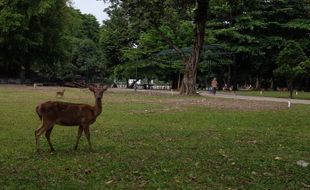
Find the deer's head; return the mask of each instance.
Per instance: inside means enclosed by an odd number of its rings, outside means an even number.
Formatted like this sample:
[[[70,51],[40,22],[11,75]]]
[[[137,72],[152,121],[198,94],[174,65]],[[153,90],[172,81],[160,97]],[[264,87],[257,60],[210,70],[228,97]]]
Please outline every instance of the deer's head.
[[[90,87],[89,85],[89,90],[93,92],[96,100],[97,101],[101,100],[104,92],[108,89],[108,86],[106,85],[97,87],[92,85]]]

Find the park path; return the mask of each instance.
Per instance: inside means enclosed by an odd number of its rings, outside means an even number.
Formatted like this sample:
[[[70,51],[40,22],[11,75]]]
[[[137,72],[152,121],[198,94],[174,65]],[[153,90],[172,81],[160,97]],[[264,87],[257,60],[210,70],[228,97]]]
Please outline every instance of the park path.
[[[240,100],[244,100],[263,101],[275,102],[288,103],[289,100],[291,104],[303,104],[310,105],[310,100],[293,99],[285,98],[279,98],[267,97],[247,96],[243,96],[233,93],[218,93],[215,95],[209,93],[205,91],[199,91],[199,94],[202,96],[217,98],[235,99]],[[176,95],[179,93],[175,91],[173,92],[166,90],[152,90],[152,92],[159,93]],[[116,91],[129,91],[133,92],[135,90],[131,89],[122,89],[112,88],[109,90]],[[150,90],[142,90],[140,89],[136,91],[139,92],[150,93]]]
[[[288,103],[289,100],[292,104],[305,104],[310,105],[310,100],[293,99],[285,98],[264,97],[252,96],[243,96],[232,93],[231,94],[217,93],[216,95],[210,94],[207,92],[200,92],[200,95],[204,96],[220,98],[236,99],[241,100],[249,100],[260,101],[264,101]]]

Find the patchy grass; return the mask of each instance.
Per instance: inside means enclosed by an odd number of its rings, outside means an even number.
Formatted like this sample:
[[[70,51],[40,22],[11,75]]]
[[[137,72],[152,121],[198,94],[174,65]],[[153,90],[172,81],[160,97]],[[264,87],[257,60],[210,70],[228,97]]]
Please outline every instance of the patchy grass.
[[[56,88],[40,88],[0,86],[0,183],[1,189],[247,189],[306,189],[310,182],[309,166],[304,168],[295,164],[299,159],[310,163],[310,106],[295,106],[289,110],[277,104],[275,110],[269,107],[255,108],[255,101],[252,110],[240,102],[226,100],[220,104],[219,108],[213,103],[203,103],[218,101],[213,98],[165,96],[166,95],[149,96],[145,94],[126,93],[109,91],[103,98],[104,105],[104,111],[91,128],[91,136],[95,151],[90,152],[85,136],[81,138],[79,150],[74,152],[73,148],[78,128],[56,126],[51,137],[56,151],[50,154],[44,134],[41,138],[41,146],[45,151],[39,155],[35,151],[34,130],[39,126],[40,122],[34,111],[36,105],[47,100],[56,100],[55,96]],[[94,103],[93,96],[87,90],[67,89],[64,98],[57,100],[75,102]],[[240,106],[231,106],[236,104]]]
[[[263,91],[262,95],[261,93],[260,95],[260,91],[238,91],[237,93],[238,95],[253,96],[269,97],[282,98],[289,98],[289,92],[275,91]],[[298,91],[296,96],[296,91],[294,91],[293,96],[294,99],[305,99],[310,100],[310,92],[305,92],[301,91],[301,92]]]

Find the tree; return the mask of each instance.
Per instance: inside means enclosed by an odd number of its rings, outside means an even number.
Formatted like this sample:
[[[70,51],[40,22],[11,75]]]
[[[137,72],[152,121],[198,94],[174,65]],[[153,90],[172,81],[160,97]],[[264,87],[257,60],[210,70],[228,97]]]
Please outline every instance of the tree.
[[[263,79],[273,80],[274,76],[272,71],[277,67],[276,63],[277,57],[283,44],[288,40],[294,40],[300,43],[304,50],[308,51],[309,42],[310,22],[309,6],[310,2],[301,0],[291,1],[274,0],[272,1],[250,0],[235,1],[229,0],[211,0],[210,3],[209,17],[207,27],[207,37],[208,43],[213,43],[220,44],[225,47],[230,51],[237,53],[233,70],[234,86],[235,88],[239,82],[256,80],[257,88],[260,88],[260,84]]]
[[[80,38],[87,38],[91,40],[96,43],[100,42],[99,41],[99,24],[95,16],[90,14],[81,14],[82,19],[81,30],[81,34]]]
[[[98,50],[96,45],[92,40],[88,39],[82,39],[84,40],[79,40],[79,43],[75,48],[72,54],[71,65],[72,63],[72,71],[74,71],[74,74],[86,77],[88,80],[93,79],[95,74],[99,72],[96,71],[101,68],[99,63],[98,60],[98,56],[97,54]]]
[[[55,60],[54,62],[46,64],[45,62],[36,62],[32,69],[39,71],[40,75],[50,79],[55,79],[63,81],[71,81],[76,79],[76,77],[81,77],[85,78],[90,81],[98,77],[102,77],[106,74],[105,70],[105,62],[101,55],[99,48],[99,24],[94,16],[87,14],[83,14],[78,10],[71,7],[67,7],[66,15],[65,13],[63,22],[65,23],[60,33],[61,37],[61,59]],[[89,73],[93,73],[92,75]]]
[[[167,0],[163,1],[153,0],[144,0],[138,1],[134,0],[128,1],[121,1],[111,0],[112,3],[117,3],[110,8],[121,7],[127,12],[128,20],[137,30],[144,31],[150,28],[154,29],[157,33],[170,47],[174,48],[184,62],[185,67],[183,75],[184,75],[182,82],[180,94],[191,95],[196,94],[196,89],[197,69],[203,47],[204,42],[206,19],[207,21],[207,13],[209,4],[209,0],[197,0],[193,1],[189,0]],[[190,56],[187,56],[175,42],[178,37],[178,27],[182,21],[188,21],[192,23],[193,34],[192,41],[192,50]],[[167,31],[171,31],[171,33],[164,33]]]
[[[100,29],[100,38],[99,43],[101,52],[106,61],[107,68],[107,72],[111,75],[115,73],[114,71],[117,66],[125,63],[122,49],[132,47],[136,39],[137,33],[132,32],[132,30],[128,24],[128,20],[125,13],[123,9],[119,8],[115,8],[108,11],[108,16],[109,14],[110,19],[103,22],[103,26]]]
[[[19,71],[25,68],[29,77],[32,70],[49,79],[73,80],[76,75],[96,77],[86,73],[95,71],[96,75],[104,74],[105,69],[104,60],[99,51],[99,24],[93,15],[83,14],[78,10],[73,9],[70,5],[68,0],[40,0],[34,1],[12,0],[2,0],[0,3],[0,75],[6,74],[6,77],[18,77]]]
[[[100,33],[99,23],[93,15],[86,14],[82,14],[79,10],[74,9],[70,7],[70,11],[68,16],[71,20],[68,20],[68,26],[65,27],[64,37],[67,41],[67,61],[62,63],[62,66],[58,67],[58,73],[63,74],[62,78],[74,80],[75,76],[80,76],[84,77],[88,80],[91,81],[98,77],[102,77],[106,74],[105,69],[106,68],[105,61],[102,57],[101,51],[99,47],[99,41]]]
[[[277,76],[282,76],[286,78],[288,83],[288,85],[290,92],[290,98],[294,97],[293,96],[294,81],[300,74],[304,72],[302,68],[305,67],[302,65],[308,65],[307,62],[304,62],[307,58],[303,50],[298,43],[293,41],[288,41],[285,47],[280,53],[278,57],[277,62],[278,67],[275,71],[274,69],[274,74]]]
[[[159,51],[168,49],[169,47],[165,41],[159,36],[157,31],[152,28],[145,29],[141,31],[131,22],[129,22],[128,14],[125,14],[125,10],[121,7],[117,7],[109,10],[110,19],[104,22],[101,30],[100,45],[107,62],[109,72],[113,73],[115,78],[122,79],[136,78],[143,79],[145,78],[150,79],[156,78],[166,80],[173,80],[171,74],[170,64],[157,56],[156,55]],[[191,32],[192,24],[189,22],[182,22],[178,29],[178,39],[174,39],[174,42],[179,46],[189,46],[191,43]],[[174,31],[166,27],[161,28],[169,37],[173,36]],[[174,72],[179,73],[180,69],[174,69]],[[177,57],[173,59],[178,59]]]
[[[310,58],[308,58],[308,59],[300,63],[301,73],[306,77],[310,77]]]
[[[300,66],[300,72],[302,76],[306,79],[305,88],[303,89],[309,90],[310,70],[310,58],[308,58],[308,59],[301,63]]]
[[[67,6],[66,7],[67,0],[59,0],[57,1],[49,0],[27,1],[19,0],[1,0],[0,5],[0,66],[5,73],[16,76],[22,67],[26,68],[27,73],[29,74],[30,68],[33,63],[37,62],[49,64],[55,62],[63,57],[63,53],[61,37],[61,32],[63,29],[64,24],[63,20]]]

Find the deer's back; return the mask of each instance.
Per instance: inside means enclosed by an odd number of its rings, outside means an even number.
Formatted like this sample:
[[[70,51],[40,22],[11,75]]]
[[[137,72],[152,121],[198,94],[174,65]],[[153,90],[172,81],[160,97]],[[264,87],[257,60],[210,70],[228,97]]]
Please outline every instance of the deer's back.
[[[72,126],[86,124],[91,124],[95,121],[96,117],[92,106],[85,104],[79,104],[63,102],[55,101],[49,101],[39,105],[38,112],[42,115],[43,121],[50,121],[56,124],[68,126]]]

